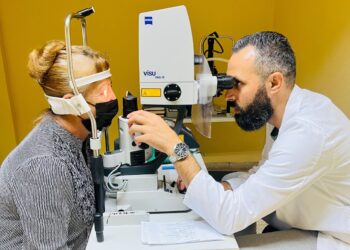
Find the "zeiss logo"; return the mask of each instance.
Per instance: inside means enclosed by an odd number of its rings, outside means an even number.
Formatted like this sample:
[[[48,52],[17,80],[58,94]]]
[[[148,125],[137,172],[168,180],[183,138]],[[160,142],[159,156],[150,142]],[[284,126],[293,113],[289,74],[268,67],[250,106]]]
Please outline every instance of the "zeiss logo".
[[[153,25],[153,17],[151,16],[146,16],[145,15],[144,20],[145,25]]]
[[[156,71],[152,71],[148,70],[147,71],[143,71],[144,76],[156,76]]]

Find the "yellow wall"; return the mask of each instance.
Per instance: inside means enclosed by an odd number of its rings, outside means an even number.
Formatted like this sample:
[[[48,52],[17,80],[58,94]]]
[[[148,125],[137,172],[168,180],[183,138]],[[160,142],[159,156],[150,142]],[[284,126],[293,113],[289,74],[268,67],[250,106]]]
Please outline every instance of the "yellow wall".
[[[350,1],[340,0],[335,3],[323,0],[305,1],[267,0],[237,1],[217,0],[213,6],[213,1],[137,0],[101,1],[65,0],[57,2],[40,0],[32,1],[10,1],[0,0],[0,114],[3,120],[0,124],[0,162],[15,144],[19,143],[32,128],[34,119],[48,106],[38,85],[28,77],[26,66],[28,53],[34,48],[40,47],[45,41],[52,39],[64,39],[64,18],[69,13],[91,5],[95,7],[97,13],[88,18],[88,27],[89,45],[107,54],[111,62],[114,82],[113,87],[120,101],[126,90],[138,95],[138,16],[140,12],[184,4],[188,10],[192,27],[195,49],[198,53],[200,37],[216,31],[220,34],[232,35],[234,39],[253,32],[263,30],[275,30],[287,35],[297,55],[297,83],[302,86],[328,95],[349,117],[350,107],[347,96],[350,91],[350,55],[350,20],[348,16]],[[242,161],[257,160],[263,142],[264,130],[252,133],[243,132],[233,123],[217,123],[213,125],[212,140],[206,139],[194,132],[201,145],[202,150],[207,160],[216,159]],[[74,42],[79,43],[80,35],[77,24],[74,29]],[[111,130],[111,138],[117,137],[117,127],[114,123]],[[217,64],[221,72],[225,70],[225,65]],[[216,101],[222,103],[222,99]]]
[[[275,22],[275,29],[286,35],[289,39],[295,51],[297,60],[297,83],[301,86],[324,94],[331,98],[349,117],[350,115],[350,103],[349,99],[350,87],[350,20],[349,15],[350,5],[350,1],[346,0],[330,1],[323,0],[313,1],[304,1],[300,0],[290,1],[276,1]]]
[[[0,115],[1,119],[0,126],[0,163],[12,148],[15,147],[16,143],[15,133],[14,126],[11,109],[10,100],[8,93],[8,90],[6,82],[5,71],[3,63],[4,59],[1,52],[2,51],[1,40],[0,41],[0,98]]]
[[[44,98],[41,90],[37,84],[28,77],[26,68],[27,58],[31,49],[40,47],[45,41],[52,39],[64,39],[64,18],[69,13],[91,5],[95,7],[97,13],[87,19],[89,45],[93,48],[106,53],[110,60],[112,67],[114,87],[119,101],[128,89],[134,94],[138,94],[138,15],[141,12],[184,4],[187,8],[191,22],[195,48],[195,52],[199,51],[199,42],[201,37],[215,31],[221,34],[231,35],[235,39],[258,30],[273,29],[274,0],[235,1],[219,0],[214,2],[209,0],[201,1],[140,0],[72,1],[65,0],[57,1],[38,0],[34,1],[12,1],[0,0],[0,39],[2,43],[7,86],[12,107],[13,122],[11,125],[11,114],[8,107],[5,111],[5,117],[9,120],[4,130],[19,143],[32,128],[34,119],[48,106]],[[203,138],[196,134],[204,153],[216,155],[224,152],[226,156],[234,152],[233,156],[253,152],[254,157],[262,147],[264,131],[249,133],[242,132],[237,127],[235,123],[213,124],[213,139],[209,140]],[[1,146],[0,163],[3,159],[3,155],[8,154],[9,148]],[[117,137],[117,127],[114,123],[111,130],[111,138]],[[80,42],[80,32],[74,28],[74,41]],[[4,102],[9,103],[5,95]],[[14,134],[10,128],[14,127]],[[0,95],[4,96],[2,89]],[[221,71],[225,69],[223,64]]]
[[[107,54],[112,66],[114,88],[120,101],[127,89],[138,95],[138,16],[140,12],[184,4],[188,10],[192,27],[195,50],[198,53],[200,37],[215,31],[220,34],[230,35],[235,39],[253,32],[263,30],[275,30],[287,35],[297,55],[297,83],[302,86],[328,95],[349,117],[350,107],[347,96],[350,91],[350,45],[350,20],[348,16],[350,2],[346,0],[334,2],[322,0],[313,1],[239,0],[235,1],[217,0],[214,7],[212,1],[139,0],[73,1],[46,1],[42,0],[30,1],[10,1],[0,0],[0,114],[3,119],[0,125],[0,162],[15,145],[19,143],[32,128],[34,119],[48,106],[39,87],[28,77],[26,67],[27,57],[31,49],[39,47],[46,41],[52,39],[64,39],[64,18],[69,13],[91,5],[95,7],[97,13],[88,18],[88,29],[89,45]],[[201,145],[202,151],[208,161],[222,159],[222,160],[245,161],[257,160],[263,143],[264,130],[251,133],[243,132],[233,123],[213,123],[212,140],[206,139],[194,132]],[[80,33],[76,24],[73,33],[73,41],[80,44]],[[111,131],[111,138],[117,137],[117,127],[114,121]],[[225,65],[218,63],[220,72],[225,71]],[[223,99],[217,99],[216,103],[223,103]],[[228,51],[225,56],[229,56]]]

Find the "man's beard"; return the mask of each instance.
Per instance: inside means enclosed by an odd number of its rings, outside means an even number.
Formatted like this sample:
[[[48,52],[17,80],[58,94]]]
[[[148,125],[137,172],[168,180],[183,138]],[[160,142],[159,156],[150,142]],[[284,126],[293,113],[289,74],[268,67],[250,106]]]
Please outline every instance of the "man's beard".
[[[270,100],[267,94],[266,90],[263,85],[262,87],[258,89],[253,101],[244,109],[243,109],[235,103],[235,107],[239,112],[234,115],[236,122],[240,128],[246,131],[253,131],[258,129],[264,126],[271,117],[273,113],[273,109]]]

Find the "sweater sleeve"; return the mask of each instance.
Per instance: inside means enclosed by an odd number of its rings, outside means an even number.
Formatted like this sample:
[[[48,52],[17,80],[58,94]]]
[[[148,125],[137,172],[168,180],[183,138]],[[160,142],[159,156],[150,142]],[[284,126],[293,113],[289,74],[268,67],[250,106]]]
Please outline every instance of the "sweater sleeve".
[[[14,199],[23,229],[24,238],[23,239],[23,249],[68,249],[67,243],[69,223],[73,205],[73,186],[71,176],[67,168],[62,162],[55,158],[46,156],[28,160],[25,165],[20,167],[15,173],[10,183],[13,190]]]

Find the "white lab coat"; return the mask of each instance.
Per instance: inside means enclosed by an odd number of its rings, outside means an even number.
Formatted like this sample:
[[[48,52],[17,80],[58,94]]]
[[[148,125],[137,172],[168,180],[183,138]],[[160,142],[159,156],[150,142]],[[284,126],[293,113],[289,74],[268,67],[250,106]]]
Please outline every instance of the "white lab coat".
[[[224,191],[223,186],[203,171],[201,171],[192,179],[183,202],[201,216],[218,231],[224,234],[231,234],[241,230],[260,219],[266,216],[271,224],[282,229],[292,227],[307,230],[315,230],[320,232],[318,238],[318,250],[331,249],[350,249],[350,123],[348,118],[325,96],[294,86],[287,104],[277,139],[273,143],[270,138],[264,149],[264,158],[256,172],[239,176],[244,182],[240,186],[236,178],[229,181],[233,187],[234,191]]]

